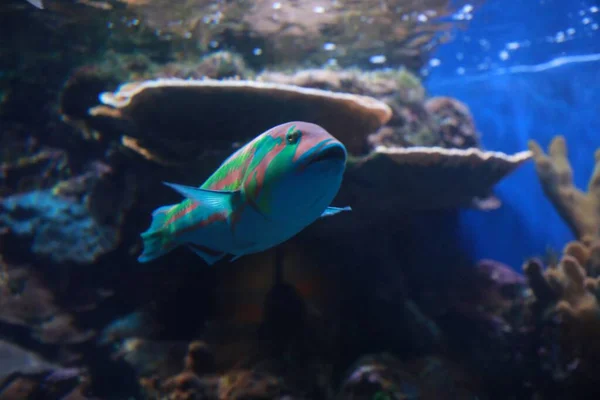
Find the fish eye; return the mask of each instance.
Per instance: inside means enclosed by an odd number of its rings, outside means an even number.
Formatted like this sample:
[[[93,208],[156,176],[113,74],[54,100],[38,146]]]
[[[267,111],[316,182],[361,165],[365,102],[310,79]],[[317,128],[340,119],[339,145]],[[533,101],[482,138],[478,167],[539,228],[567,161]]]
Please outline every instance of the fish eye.
[[[286,136],[286,140],[289,144],[293,144],[292,145],[297,143],[301,136],[301,131],[296,129],[291,129],[287,132]]]

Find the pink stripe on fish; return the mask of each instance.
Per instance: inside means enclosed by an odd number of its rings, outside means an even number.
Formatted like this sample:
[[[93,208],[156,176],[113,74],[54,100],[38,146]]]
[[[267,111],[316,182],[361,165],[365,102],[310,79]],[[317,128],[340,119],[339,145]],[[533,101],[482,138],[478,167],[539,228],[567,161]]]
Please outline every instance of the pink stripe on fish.
[[[256,180],[256,185],[254,193],[252,193],[252,198],[248,199],[255,203],[263,188],[266,172],[270,164],[273,160],[286,146],[285,137],[281,142],[273,147],[264,157],[256,167],[254,171],[254,177]],[[251,183],[251,179],[247,179],[247,183]]]
[[[228,211],[223,211],[221,212],[215,213],[200,221],[183,229],[174,232],[174,236],[179,236],[185,233],[199,229],[216,222],[222,221],[226,221],[228,216]]]
[[[195,201],[193,201],[193,202],[182,209],[175,212],[173,216],[172,216],[165,222],[165,226],[175,222],[191,212],[197,208],[200,204],[199,202]]]

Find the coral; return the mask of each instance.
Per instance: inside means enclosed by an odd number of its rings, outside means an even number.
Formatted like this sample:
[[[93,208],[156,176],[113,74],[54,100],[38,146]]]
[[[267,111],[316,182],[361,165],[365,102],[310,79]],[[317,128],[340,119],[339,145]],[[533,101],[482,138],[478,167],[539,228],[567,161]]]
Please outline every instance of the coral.
[[[0,205],[0,222],[9,228],[11,233],[21,238],[31,240],[31,252],[50,258],[57,263],[70,261],[78,263],[90,263],[94,261],[101,255],[115,248],[118,243],[117,231],[112,227],[99,225],[90,214],[85,204],[55,195],[49,189],[10,196],[3,199]]]
[[[166,78],[199,79],[204,78],[216,79],[235,78],[246,78],[250,73],[245,61],[239,54],[226,51],[218,51],[204,56],[199,62],[196,60],[186,60],[172,63],[159,67],[155,77]]]
[[[455,99],[447,97],[435,97],[425,101],[425,108],[435,121],[445,147],[464,148],[480,147],[479,139],[473,119],[467,106]]]
[[[573,173],[567,155],[567,146],[564,136],[557,136],[551,142],[548,155],[545,154],[538,144],[534,141],[529,141],[529,147],[533,154],[537,173],[544,192],[578,240],[588,245],[600,239],[600,149],[596,150],[595,157],[595,169],[589,181],[587,192],[583,192],[574,186],[573,179]]]
[[[4,267],[3,276],[0,280],[0,324],[6,333],[13,331],[18,332],[25,328],[29,332],[32,338],[44,344],[63,344],[79,343],[89,339],[93,332],[89,331],[84,332],[77,329],[72,316],[59,308],[52,293],[40,277],[27,267],[14,267],[2,262],[0,256],[0,263]]]
[[[356,68],[342,69],[322,69],[312,68],[289,71],[264,71],[256,76],[256,80],[261,81],[327,90],[335,92],[351,93],[385,99],[386,96],[395,96],[406,101],[410,98],[417,97],[425,92],[417,77],[404,69],[380,71],[364,71]],[[403,86],[406,81],[410,82],[407,86]]]
[[[154,77],[165,78],[197,79],[206,78],[218,79],[236,77],[243,78],[250,74],[244,60],[237,54],[225,51],[220,51],[208,54],[199,60],[195,57],[189,57],[174,62],[160,63],[152,60],[141,53],[127,54],[108,49],[101,61],[91,64],[85,64],[74,69],[64,85],[59,98],[59,111],[64,121],[77,127],[86,139],[100,139],[99,132],[86,124],[89,120],[88,110],[97,104],[98,96],[102,93],[115,87],[119,82],[128,81],[138,81]]]
[[[476,264],[473,285],[474,296],[458,301],[455,307],[460,314],[478,323],[482,322],[483,326],[487,327],[491,336],[501,336],[518,332],[524,324],[524,305],[526,297],[527,282],[524,277],[509,266],[494,260],[482,259]]]
[[[57,368],[57,366],[43,359],[37,355],[20,347],[3,340],[0,340],[0,379],[4,378],[9,375],[15,372],[30,373],[37,373],[45,371],[50,371]]]
[[[185,342],[177,341],[165,341],[151,340],[133,337],[126,339],[120,344],[115,347],[119,350],[112,356],[116,360],[123,360],[132,367],[140,378],[154,376],[152,377],[164,379],[176,374],[182,368],[182,360],[185,355],[188,346]]]
[[[0,142],[0,159],[0,196],[38,189],[46,189],[69,176],[69,172],[66,152],[60,149],[52,148],[41,148],[34,138],[21,139],[3,130]]]
[[[0,400],[19,400],[27,398],[51,398],[78,399],[82,400],[86,398],[80,394],[85,387],[87,377],[85,371],[75,368],[63,368],[47,361],[35,354],[0,339]]]
[[[351,368],[341,388],[337,398],[350,400],[359,399],[367,399],[371,398],[380,399],[398,400],[408,398],[418,398],[420,395],[420,389],[418,379],[413,375],[405,371],[405,368],[400,361],[388,354],[365,356],[358,360]]]
[[[336,398],[352,400],[365,399],[377,399],[398,400],[409,399],[438,400],[474,400],[478,398],[465,374],[459,367],[442,358],[431,356],[418,359],[413,362],[403,362],[391,355],[386,353],[363,356],[357,360],[348,373]]]
[[[235,399],[258,398],[279,399],[289,392],[282,381],[272,375],[251,370],[235,368],[221,374],[216,374],[213,368],[215,363],[210,350],[203,342],[191,342],[188,347],[188,353],[185,359],[185,366],[182,372],[167,379],[161,379],[157,376],[141,379],[141,384],[150,398],[173,399],[199,399],[206,398]]]
[[[564,381],[590,388],[595,384],[596,366],[600,361],[600,347],[597,339],[600,334],[600,296],[598,271],[600,271],[600,243],[594,243],[591,247],[577,241],[566,244],[563,255],[558,265],[551,265],[545,270],[540,262],[534,259],[530,260],[523,266],[534,296],[531,303],[531,314],[535,322],[549,325],[558,324],[558,331],[555,337],[550,336],[550,346],[558,346],[558,348],[539,352],[548,358],[547,363],[552,369],[553,378],[558,381]]]
[[[98,338],[98,343],[102,345],[123,341],[128,338],[153,338],[159,329],[149,312],[144,310],[145,311],[136,311],[120,318],[116,319],[103,329]]]
[[[321,65],[333,58],[338,65],[371,65],[369,60],[373,55],[384,54],[387,63],[406,65],[413,70],[419,70],[430,51],[447,38],[439,34],[452,26],[463,25],[467,22],[437,20],[451,15],[454,7],[446,0],[431,0],[424,2],[400,0],[381,2],[373,0],[326,4],[312,0],[274,3],[267,0],[248,2],[234,2],[216,3],[205,0],[191,0],[175,8],[166,0],[143,1],[127,1],[130,10],[138,15],[144,26],[158,31],[164,36],[186,38],[199,50],[235,48],[242,49],[245,58],[264,65],[290,65],[306,63]]]
[[[402,208],[415,209],[431,209],[461,206],[474,206],[485,209],[487,203],[494,208],[499,205],[495,202],[484,202],[474,203],[474,199],[483,199],[488,198],[494,185],[517,168],[531,157],[530,152],[526,151],[510,155],[498,152],[485,152],[475,148],[466,150],[431,147],[386,148],[382,146],[366,157],[350,159],[347,170],[350,182],[342,186],[339,196],[348,196],[353,199],[352,206],[369,208],[373,198],[378,198],[376,206],[380,211]],[[410,191],[399,191],[398,187],[411,187]]]
[[[397,107],[412,101],[411,90],[403,92],[397,88],[398,82],[408,81],[407,85],[414,87],[419,82],[414,78],[407,78],[407,71],[363,74],[356,71],[337,72],[313,70],[289,76],[278,73],[263,73],[256,81],[174,80],[155,80],[122,85],[117,92],[102,94],[101,101],[105,104],[91,108],[89,126],[95,126],[107,135],[121,136],[121,144],[148,159],[170,167],[183,168],[198,175],[208,159],[215,163],[232,147],[251,138],[248,132],[259,133],[278,121],[302,119],[321,124],[345,144],[351,154],[348,171],[347,192],[364,199],[373,198],[364,190],[386,191],[384,198],[402,207],[438,208],[462,206],[473,206],[480,209],[496,209],[501,203],[491,195],[493,185],[529,158],[528,151],[512,155],[471,150],[462,151],[415,147],[410,150],[398,149],[398,132],[413,131],[407,116],[399,123]],[[463,132],[468,131],[470,117],[459,103],[444,99],[435,111],[441,115],[451,114],[448,124]],[[409,186],[421,188],[411,197],[403,193],[401,198],[389,194],[390,189]],[[384,170],[395,171],[399,177],[381,182],[385,190],[374,180]],[[388,121],[390,125],[382,129],[391,129],[391,140],[381,140],[383,133],[369,135]],[[436,178],[422,180],[414,169],[427,168]],[[452,195],[438,196],[433,193],[440,191],[441,179],[450,187]],[[221,112],[235,106],[239,119],[226,118]],[[340,89],[376,95],[393,106],[369,96],[344,92]],[[201,114],[186,108],[185,103],[201,108],[206,112]],[[299,83],[310,87],[292,86],[280,81]],[[475,173],[478,178],[465,178],[465,173]],[[269,111],[265,113],[256,110],[257,105]],[[368,190],[360,181],[370,181]],[[226,138],[219,134],[224,131],[230,133]],[[448,180],[448,173],[457,180]],[[264,82],[270,78],[277,83]],[[203,132],[200,140],[196,132]],[[400,94],[410,98],[399,99]],[[459,167],[451,170],[450,165]],[[183,106],[172,107],[176,103]]]
[[[114,249],[120,241],[119,231],[125,210],[130,206],[135,185],[127,176],[123,177],[116,175],[108,165],[98,162],[92,162],[89,166],[88,171],[80,175],[58,182],[50,189],[36,190],[9,196],[0,200],[0,224],[8,228],[10,233],[19,238],[32,241],[32,253],[46,256],[56,262],[92,263],[100,256]],[[124,190],[115,190],[118,185],[123,184],[121,177],[126,180]]]
[[[480,147],[479,136],[468,107],[457,100],[447,97],[436,97],[426,100],[426,92],[418,77],[404,68],[367,72],[356,69],[310,69],[289,73],[266,71],[257,76],[257,80],[287,84],[371,96],[387,103],[392,110],[392,116],[387,125],[367,138],[372,147],[383,145],[388,147],[397,146],[437,146],[449,148],[466,148]]]
[[[120,118],[115,121],[122,130],[124,123],[131,124],[129,136],[144,135],[138,138],[151,153],[159,153],[158,159],[165,159],[170,151],[179,161],[199,156],[199,149],[206,147],[206,141],[211,141],[211,149],[217,149],[219,141],[229,148],[232,142],[249,140],[255,135],[277,124],[293,120],[305,120],[317,123],[343,139],[350,150],[357,152],[364,151],[364,136],[389,120],[392,112],[387,105],[373,98],[348,94],[341,94],[320,90],[252,81],[230,80],[197,80],[160,79],[151,81],[124,84],[114,93],[103,93],[100,100],[105,104],[89,110],[92,116],[114,118],[115,114]],[[239,118],[230,118],[230,112],[238,114],[243,113]],[[230,132],[231,136],[222,139],[221,132]],[[170,134],[167,141],[164,134],[167,130]],[[198,131],[203,133],[199,141]],[[187,109],[186,103],[193,107]]]

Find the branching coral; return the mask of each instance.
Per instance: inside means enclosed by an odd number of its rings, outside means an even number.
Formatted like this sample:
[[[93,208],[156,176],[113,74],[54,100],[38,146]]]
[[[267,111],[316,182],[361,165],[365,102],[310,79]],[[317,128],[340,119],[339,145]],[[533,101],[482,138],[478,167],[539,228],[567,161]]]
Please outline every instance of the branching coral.
[[[551,142],[548,154],[545,154],[538,144],[534,141],[529,141],[529,147],[533,154],[537,173],[544,191],[546,195],[573,232],[577,239],[588,246],[595,241],[600,240],[600,148],[595,152],[595,169],[589,181],[587,193],[576,188],[573,182],[573,172],[567,156],[567,148],[564,136],[557,136]]]
[[[594,381],[595,367],[600,361],[600,304],[600,293],[598,289],[600,281],[596,276],[600,270],[600,247],[597,243],[589,248],[579,242],[571,242],[565,246],[561,262],[543,271],[541,263],[532,259],[523,266],[535,298],[532,304],[532,315],[538,322],[547,323],[558,317],[558,339],[553,345],[559,347],[550,352],[553,366],[553,374],[555,378],[569,378],[580,383]]]
[[[531,260],[525,264],[524,269],[534,296],[531,309],[534,320],[542,335],[552,349],[539,352],[547,359],[546,364],[551,366],[553,377],[557,380],[585,386],[587,391],[597,391],[594,381],[597,366],[600,361],[600,289],[600,148],[595,152],[595,167],[585,193],[573,184],[573,172],[567,156],[567,148],[564,136],[557,136],[552,141],[547,155],[535,141],[530,141],[529,147],[533,154],[539,179],[546,195],[579,240],[566,244],[561,261],[545,270],[539,261]],[[557,328],[545,329],[556,324]]]

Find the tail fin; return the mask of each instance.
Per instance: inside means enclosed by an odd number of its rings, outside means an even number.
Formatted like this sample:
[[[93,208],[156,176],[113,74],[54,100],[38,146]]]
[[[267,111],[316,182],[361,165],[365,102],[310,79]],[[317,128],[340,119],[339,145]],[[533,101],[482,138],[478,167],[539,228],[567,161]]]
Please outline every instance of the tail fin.
[[[168,234],[164,229],[167,218],[167,211],[174,205],[168,205],[157,208],[152,214],[153,219],[150,226],[147,231],[143,232],[141,236],[144,248],[142,253],[138,258],[138,262],[143,263],[148,262],[165,254],[166,254],[178,246],[177,243],[170,241]]]

